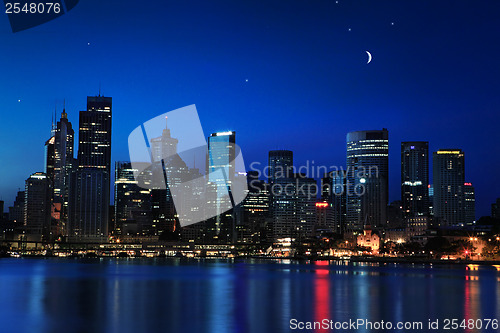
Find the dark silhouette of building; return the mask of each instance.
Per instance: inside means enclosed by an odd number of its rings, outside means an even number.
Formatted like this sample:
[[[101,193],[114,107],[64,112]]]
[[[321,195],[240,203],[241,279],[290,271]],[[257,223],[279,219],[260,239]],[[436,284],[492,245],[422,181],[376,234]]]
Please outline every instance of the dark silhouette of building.
[[[475,191],[473,186],[471,182],[467,182],[465,183],[464,184],[464,202],[465,224],[468,225],[474,225],[476,220],[475,213],[476,213],[475,208]]]
[[[429,165],[428,142],[420,141],[413,142],[401,142],[401,195],[404,217],[426,216],[429,215],[429,197],[428,193],[429,179]]]
[[[388,203],[388,171],[389,135],[387,129],[382,130],[362,131],[351,132],[347,134],[347,186],[346,231],[362,231],[366,222],[374,228],[383,227],[386,223],[386,211]]]
[[[50,229],[51,195],[51,185],[46,173],[38,172],[31,175],[25,182],[25,192],[24,225],[26,230],[26,234],[36,236],[40,239],[49,239],[51,230]]]
[[[500,198],[497,198],[496,202],[492,204],[491,209],[491,214],[492,218],[496,219],[500,219]]]
[[[433,175],[434,181],[433,185],[434,193],[434,204],[433,208],[436,221],[439,221],[437,226],[457,226],[465,224],[464,182],[465,184],[465,163],[463,150],[458,149],[441,149],[433,153]]]
[[[8,220],[16,224],[24,224],[24,220],[25,198],[25,191],[18,191],[14,203],[12,207],[9,207]]]
[[[322,198],[323,202],[327,202],[329,204],[326,208],[320,205],[321,213],[325,215],[324,217],[327,225],[331,232],[342,234],[345,226],[346,212],[346,176],[345,171],[341,170],[336,171],[330,171],[321,179],[322,189]]]
[[[399,201],[395,201],[391,202],[388,206],[387,213],[387,222],[386,227],[389,228],[400,228],[404,227],[405,223],[405,216],[402,201],[397,200]]]
[[[268,182],[271,184],[275,182],[279,178],[285,178],[290,177],[293,167],[293,152],[288,150],[273,150],[269,152],[268,169]]]

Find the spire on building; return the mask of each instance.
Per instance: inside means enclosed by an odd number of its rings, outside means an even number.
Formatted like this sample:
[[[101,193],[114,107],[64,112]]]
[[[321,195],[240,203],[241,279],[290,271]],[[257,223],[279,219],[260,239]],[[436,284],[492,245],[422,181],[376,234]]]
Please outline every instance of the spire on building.
[[[61,115],[61,119],[67,119],[67,114],[65,110],[65,100],[64,98],[63,105],[63,110]]]

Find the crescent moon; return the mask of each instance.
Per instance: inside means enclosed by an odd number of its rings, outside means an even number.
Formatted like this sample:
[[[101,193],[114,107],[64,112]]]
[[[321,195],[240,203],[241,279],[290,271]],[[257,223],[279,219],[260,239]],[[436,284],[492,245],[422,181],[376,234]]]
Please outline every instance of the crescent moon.
[[[369,64],[372,60],[372,56],[370,52],[366,51],[365,50],[366,54],[367,52],[368,58],[367,64]]]

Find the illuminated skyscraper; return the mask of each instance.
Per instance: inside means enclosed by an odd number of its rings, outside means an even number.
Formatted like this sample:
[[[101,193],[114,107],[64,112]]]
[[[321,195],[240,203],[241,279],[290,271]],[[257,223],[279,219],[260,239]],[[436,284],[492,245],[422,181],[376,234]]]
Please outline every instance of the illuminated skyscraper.
[[[115,235],[149,233],[151,226],[150,220],[151,214],[151,190],[138,187],[138,182],[134,177],[134,170],[130,162],[115,162],[115,198],[114,202],[115,214],[115,226],[114,231]]]
[[[296,173],[286,178],[282,178],[278,177],[271,186],[273,194],[272,212],[273,220],[273,236],[275,240],[289,237],[297,239],[313,236],[316,219],[316,206],[318,187],[315,179],[309,178],[304,174]]]
[[[382,130],[362,131],[351,132],[347,134],[347,190],[346,225],[346,231],[362,231],[365,223],[375,227],[380,227],[386,225],[386,211],[388,203],[388,153],[389,135],[387,129]]]
[[[465,220],[465,224],[469,225],[473,225],[474,224],[476,219],[475,216],[475,191],[473,186],[471,182],[467,182],[465,183],[464,184],[464,200]]]
[[[209,237],[213,237],[225,242],[232,242],[236,241],[235,222],[235,218],[233,214],[233,209],[226,211],[221,207],[232,206],[231,183],[235,176],[235,166],[234,162],[236,154],[235,139],[235,131],[228,131],[226,132],[220,132],[211,134],[208,138],[208,161],[207,165],[208,183],[207,188],[208,196],[212,198],[219,214],[214,218],[210,219],[207,225]]]
[[[433,210],[438,222],[438,226],[448,226],[463,225],[465,222],[464,182],[465,184],[465,163],[463,150],[458,149],[441,149],[433,153],[433,175],[434,203]]]
[[[269,189],[269,184],[265,181],[258,178],[258,171],[249,171],[247,174],[248,188],[249,192],[247,196],[239,206],[237,206],[237,212],[242,216],[236,221],[241,222],[236,225],[237,237],[237,242],[250,243],[258,243],[266,239],[267,224],[269,217],[269,206],[270,202]]]
[[[112,97],[96,96],[87,98],[87,111],[80,111],[78,159],[78,169],[71,173],[70,180],[71,191],[69,213],[69,236],[81,238],[96,238],[102,240],[106,239],[108,234],[110,180],[111,166],[111,133]]]
[[[111,132],[112,110],[112,98],[101,96],[89,96],[87,99],[87,111],[80,111],[79,126],[78,166],[79,169],[87,168],[98,169],[108,172],[110,175],[111,167]]]
[[[401,142],[401,194],[403,206],[403,212],[405,217],[425,216],[429,214],[429,198],[428,194],[429,176],[429,167],[428,142],[417,141],[419,142]]]
[[[55,131],[55,150],[54,173],[54,197],[56,202],[65,202],[65,206],[67,206],[68,186],[68,180],[69,174],[73,166],[74,134],[71,122],[69,122],[67,113],[64,108],[60,119],[57,123]]]
[[[72,169],[74,160],[73,156],[74,140],[74,131],[71,124],[68,120],[66,112],[64,108],[60,119],[52,129],[51,138],[45,143],[45,172],[52,188],[51,201],[52,221],[52,231],[54,235],[65,235],[68,216],[69,184],[69,174]]]

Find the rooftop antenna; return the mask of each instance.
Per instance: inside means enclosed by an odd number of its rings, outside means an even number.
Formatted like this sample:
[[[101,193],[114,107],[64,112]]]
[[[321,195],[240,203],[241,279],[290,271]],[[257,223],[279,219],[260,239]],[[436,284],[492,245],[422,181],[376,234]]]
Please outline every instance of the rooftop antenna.
[[[101,94],[101,82],[99,82],[99,95],[98,95],[100,98]]]
[[[65,110],[65,98],[63,101],[63,110],[61,116],[61,120],[62,118],[67,119],[67,114]]]

